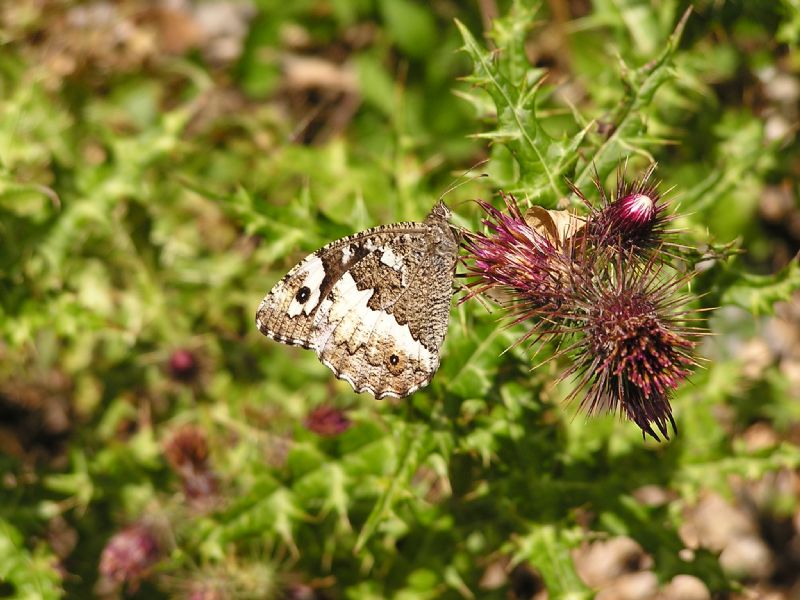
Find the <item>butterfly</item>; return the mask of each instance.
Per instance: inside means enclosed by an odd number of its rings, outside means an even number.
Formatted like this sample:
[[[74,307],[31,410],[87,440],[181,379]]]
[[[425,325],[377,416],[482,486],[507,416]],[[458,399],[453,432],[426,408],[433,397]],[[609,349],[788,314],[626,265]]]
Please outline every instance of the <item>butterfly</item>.
[[[451,212],[440,199],[423,222],[402,222],[372,228],[332,242],[305,258],[288,272],[262,300],[256,314],[256,326],[265,335],[277,341],[314,350],[319,360],[339,378],[349,382],[356,392],[369,392],[377,398],[407,396],[430,382],[439,365],[441,348],[447,329],[460,237],[450,222]]]

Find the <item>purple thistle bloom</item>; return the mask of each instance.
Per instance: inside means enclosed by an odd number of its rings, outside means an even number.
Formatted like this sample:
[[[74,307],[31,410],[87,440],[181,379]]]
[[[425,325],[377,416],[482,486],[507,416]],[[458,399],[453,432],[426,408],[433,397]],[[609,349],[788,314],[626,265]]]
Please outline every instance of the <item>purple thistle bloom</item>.
[[[524,304],[537,306],[548,302],[554,286],[554,277],[557,273],[553,263],[557,255],[557,249],[551,241],[527,223],[513,196],[504,194],[503,199],[509,212],[505,213],[480,199],[478,203],[489,216],[482,221],[490,233],[466,233],[463,245],[474,262],[468,266],[468,275],[479,277],[470,284],[472,288],[469,298],[495,287],[500,287],[523,294]]]
[[[667,206],[658,190],[658,182],[650,182],[656,166],[652,164],[640,177],[630,182],[625,181],[622,169],[618,170],[616,194],[609,198],[597,176],[593,181],[600,194],[602,205],[599,209],[592,206],[579,190],[572,185],[572,190],[589,206],[590,210],[586,232],[589,239],[599,246],[613,245],[621,249],[650,250],[663,244],[663,235],[669,233],[664,227],[672,218],[665,213]]]
[[[668,440],[668,423],[675,427],[669,400],[672,392],[690,373],[689,367],[696,364],[690,354],[696,343],[689,338],[699,334],[697,329],[679,324],[687,315],[676,308],[686,300],[676,292],[686,281],[686,277],[664,282],[660,268],[652,260],[643,266],[617,255],[606,267],[578,272],[565,292],[570,298],[563,303],[557,317],[558,325],[547,332],[548,336],[563,334],[571,338],[572,343],[559,353],[569,355],[573,362],[561,379],[577,373],[579,379],[570,399],[585,391],[581,404],[590,413],[620,410],[646,433],[659,440],[653,426]]]
[[[116,585],[121,585],[127,583],[132,591],[137,589],[140,581],[149,574],[150,570],[162,557],[163,553],[152,529],[140,522],[132,525],[115,534],[107,543],[101,554],[99,572],[102,577]]]
[[[520,341],[556,339],[560,349],[552,358],[568,356],[572,363],[560,379],[575,375],[578,381],[569,401],[582,393],[581,406],[591,414],[602,411],[619,411],[658,441],[658,432],[668,439],[670,423],[675,430],[670,401],[671,394],[688,375],[695,362],[691,355],[695,342],[690,339],[702,330],[681,324],[691,319],[677,308],[686,301],[677,291],[692,275],[680,277],[667,268],[659,238],[664,232],[664,205],[654,187],[648,183],[654,169],[650,168],[641,179],[625,185],[620,174],[616,200],[609,201],[601,189],[604,207],[591,210],[578,229],[555,240],[534,229],[511,196],[503,196],[508,212],[503,212],[484,202],[478,202],[486,212],[485,232],[465,235],[471,290],[467,298],[498,288],[507,293],[504,303],[514,314],[512,324],[530,320],[531,328]],[[650,249],[643,262],[642,249]]]
[[[168,369],[171,376],[176,380],[184,382],[188,382],[195,378],[199,370],[198,360],[191,351],[183,348],[174,350],[169,359]]]
[[[305,420],[304,424],[307,429],[323,437],[331,437],[336,436],[346,431],[351,427],[352,423],[350,419],[344,411],[331,405],[323,404],[310,411]]]

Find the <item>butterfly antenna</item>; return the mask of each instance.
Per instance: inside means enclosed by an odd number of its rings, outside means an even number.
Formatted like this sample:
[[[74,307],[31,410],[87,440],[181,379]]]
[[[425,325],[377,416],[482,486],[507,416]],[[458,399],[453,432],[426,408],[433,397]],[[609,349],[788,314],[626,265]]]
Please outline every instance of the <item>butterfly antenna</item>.
[[[489,157],[476,163],[456,178],[454,182],[438,197],[441,202],[444,198],[444,197],[460,187],[480,178],[487,177],[489,174],[483,173],[469,177],[467,176],[476,169],[489,162]]]

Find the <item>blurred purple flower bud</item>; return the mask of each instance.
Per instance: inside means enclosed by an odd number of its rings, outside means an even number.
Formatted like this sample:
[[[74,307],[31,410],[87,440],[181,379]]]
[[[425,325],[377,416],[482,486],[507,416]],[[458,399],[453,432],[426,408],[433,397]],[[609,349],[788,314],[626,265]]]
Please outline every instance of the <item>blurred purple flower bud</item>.
[[[186,349],[176,349],[171,355],[169,361],[169,372],[172,377],[178,381],[187,382],[192,380],[197,374],[199,370],[198,361],[192,352]]]
[[[99,573],[105,579],[117,585],[128,584],[131,590],[138,588],[139,581],[148,575],[152,567],[162,558],[163,554],[158,541],[152,529],[142,523],[136,523],[120,531],[110,538],[102,552],[100,560]]]
[[[330,405],[320,405],[309,412],[304,423],[307,429],[321,436],[330,437],[338,435],[344,432],[351,427],[352,422],[343,410]]]

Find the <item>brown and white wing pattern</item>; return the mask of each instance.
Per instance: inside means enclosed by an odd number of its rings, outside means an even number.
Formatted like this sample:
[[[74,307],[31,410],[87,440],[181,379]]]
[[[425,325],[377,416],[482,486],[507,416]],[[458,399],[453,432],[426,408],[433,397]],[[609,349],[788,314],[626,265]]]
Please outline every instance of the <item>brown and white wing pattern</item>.
[[[446,333],[452,292],[452,281],[458,250],[458,239],[448,224],[449,210],[440,202],[423,223],[402,223],[374,228],[334,242],[304,259],[281,280],[263,300],[257,312],[256,321],[260,331],[273,339],[315,350],[320,360],[340,378],[348,381],[357,392],[368,391],[378,399],[388,396],[403,397],[428,384],[439,365],[439,352]]]

